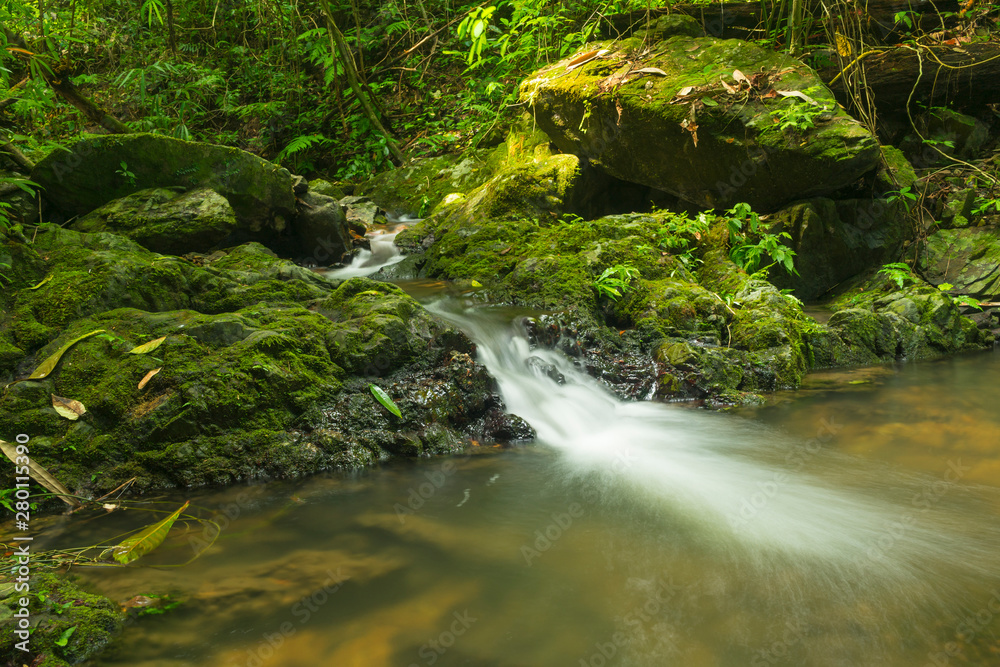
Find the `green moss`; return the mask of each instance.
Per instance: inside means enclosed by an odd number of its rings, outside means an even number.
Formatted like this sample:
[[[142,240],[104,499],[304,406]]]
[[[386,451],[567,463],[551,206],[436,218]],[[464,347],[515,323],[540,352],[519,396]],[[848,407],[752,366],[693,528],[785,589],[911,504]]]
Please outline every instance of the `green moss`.
[[[116,604],[104,597],[86,592],[68,579],[56,575],[35,573],[30,579],[29,609],[34,629],[28,642],[29,652],[23,653],[15,647],[20,640],[14,633],[13,612],[18,609],[22,594],[14,590],[13,583],[0,585],[0,660],[5,664],[26,664],[62,667],[83,662],[94,657],[103,650],[123,626],[124,615]],[[69,628],[74,628],[64,647],[55,644]]]

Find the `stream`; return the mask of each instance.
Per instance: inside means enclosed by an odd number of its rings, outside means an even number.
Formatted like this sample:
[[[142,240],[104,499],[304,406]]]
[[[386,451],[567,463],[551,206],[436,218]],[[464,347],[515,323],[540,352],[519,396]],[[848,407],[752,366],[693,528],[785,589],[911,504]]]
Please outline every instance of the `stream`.
[[[457,457],[395,462],[373,469],[183,495],[216,516],[223,528],[211,550],[184,568],[77,569],[90,587],[120,601],[140,592],[166,592],[183,603],[165,615],[140,618],[97,664],[144,666],[217,665],[308,667],[459,665],[506,667],[591,666],[806,666],[1000,664],[1000,419],[996,407],[1000,354],[986,353],[931,362],[813,374],[800,390],[773,395],[763,406],[716,414],[681,405],[621,402],[557,352],[530,349],[518,320],[505,310],[425,289],[420,294],[432,311],[465,330],[477,343],[480,360],[496,378],[509,411],[526,419],[539,434],[535,445],[502,449],[485,447]],[[66,522],[58,542],[91,543],[146,521],[125,511],[85,524]],[[182,535],[150,556],[151,562],[180,563],[192,555],[192,535]]]

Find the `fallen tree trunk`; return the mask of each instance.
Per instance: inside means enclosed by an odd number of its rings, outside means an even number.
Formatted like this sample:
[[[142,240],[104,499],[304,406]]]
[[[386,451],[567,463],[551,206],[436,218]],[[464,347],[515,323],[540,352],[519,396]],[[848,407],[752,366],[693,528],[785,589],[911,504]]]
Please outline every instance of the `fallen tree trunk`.
[[[830,67],[819,70],[820,76],[831,88],[841,102],[848,107],[850,100],[848,80],[857,74],[856,69],[864,68],[865,81],[879,113],[889,115],[905,113],[908,100],[919,101],[928,106],[942,105],[946,102],[957,108],[973,107],[1000,102],[1000,43],[988,42],[976,44],[966,44],[959,48],[944,46],[920,47],[895,47],[866,56],[842,75],[839,67]]]
[[[611,38],[631,35],[634,31],[643,29],[648,21],[654,21],[659,17],[677,13],[687,14],[699,20],[708,36],[723,38],[758,38],[764,36],[764,27],[769,17],[777,10],[780,3],[721,2],[708,4],[678,4],[666,9],[633,12],[609,16],[601,27],[602,38]],[[887,44],[897,43],[910,28],[894,19],[899,12],[914,12],[919,16],[907,15],[914,24],[913,29],[934,32],[954,24],[961,8],[959,0],[869,0],[865,4],[865,28],[873,35]],[[805,9],[819,16],[820,12],[813,2]],[[952,15],[943,19],[938,12]]]
[[[109,132],[125,134],[131,131],[127,126],[116,118],[99,107],[88,98],[84,97],[65,76],[61,78],[49,77],[48,82],[52,89],[66,101],[86,116],[90,121],[98,124]]]

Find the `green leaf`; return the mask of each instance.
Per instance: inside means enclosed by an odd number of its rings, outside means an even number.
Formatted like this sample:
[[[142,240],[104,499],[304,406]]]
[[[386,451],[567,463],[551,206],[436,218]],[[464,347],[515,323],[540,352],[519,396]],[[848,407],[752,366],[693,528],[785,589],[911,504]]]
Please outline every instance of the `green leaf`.
[[[28,288],[30,290],[37,290],[51,280],[54,274],[49,274],[39,282],[39,283],[32,287]]]
[[[371,392],[378,402],[398,418],[402,418],[401,412],[399,408],[384,390],[374,384],[370,384],[369,387]]]
[[[63,647],[67,645],[70,638],[73,634],[77,628],[77,626],[72,626],[62,632],[60,636],[54,643],[57,646]]]
[[[94,330],[75,339],[66,344],[40,364],[27,379],[41,379],[46,377],[54,370],[64,353],[70,348],[78,342],[86,338],[105,331],[106,330]]]
[[[163,542],[173,524],[180,515],[189,505],[188,500],[179,509],[161,521],[124,540],[118,545],[106,550],[101,554],[101,558],[105,558],[110,555],[121,564],[128,564],[153,551]]]
[[[163,336],[136,347],[129,351],[130,354],[145,354],[153,351],[159,347],[165,340],[167,336]]]

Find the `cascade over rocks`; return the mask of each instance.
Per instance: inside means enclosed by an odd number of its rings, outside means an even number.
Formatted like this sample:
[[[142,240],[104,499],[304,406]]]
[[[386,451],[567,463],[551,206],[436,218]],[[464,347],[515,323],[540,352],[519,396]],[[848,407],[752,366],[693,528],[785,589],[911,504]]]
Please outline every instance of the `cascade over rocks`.
[[[579,65],[571,57],[536,72],[521,84],[520,97],[557,147],[595,165],[616,178],[664,190],[698,206],[720,208],[747,201],[758,212],[772,211],[791,201],[835,192],[876,168],[880,153],[875,138],[841,109],[833,95],[810,68],[797,60],[742,41],[676,36],[650,45],[638,38],[589,44],[584,51],[601,54]],[[788,125],[793,117],[808,117],[812,127]],[[745,80],[734,79],[735,69],[744,73]]]

